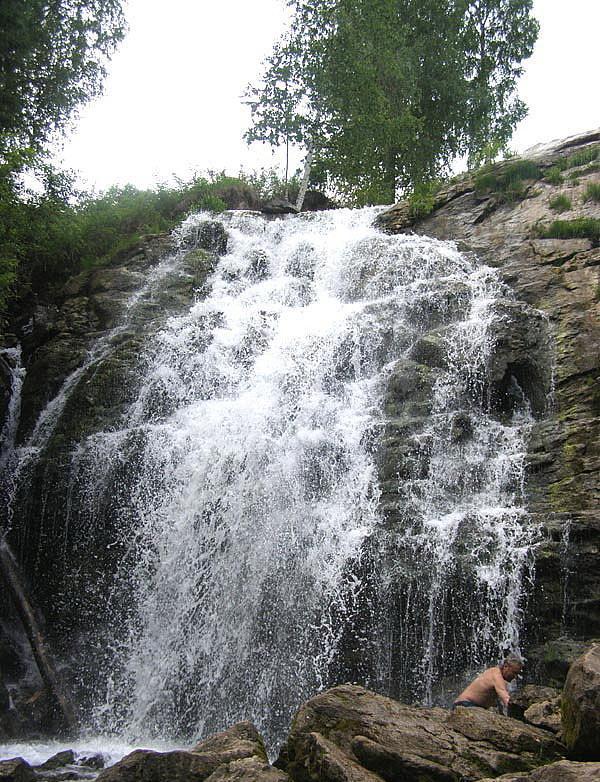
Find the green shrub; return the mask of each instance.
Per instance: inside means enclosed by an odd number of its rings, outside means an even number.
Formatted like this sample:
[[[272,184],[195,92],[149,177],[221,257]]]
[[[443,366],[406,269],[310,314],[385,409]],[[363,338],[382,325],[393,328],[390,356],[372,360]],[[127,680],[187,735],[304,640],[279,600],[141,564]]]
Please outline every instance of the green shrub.
[[[600,146],[596,146],[585,148],[571,155],[560,160],[556,163],[556,167],[561,171],[585,165],[589,163],[592,163],[597,160],[600,154]]]
[[[600,240],[600,219],[581,217],[571,220],[558,220],[554,221],[547,227],[542,227],[539,231],[539,235],[543,238],[569,239],[574,238],[590,238],[596,245]]]
[[[420,219],[425,217],[432,212],[435,206],[435,197],[440,188],[441,183],[435,179],[431,181],[417,185],[407,198],[410,208],[411,216],[415,219]]]
[[[553,166],[544,173],[544,179],[550,183],[556,185],[560,185],[563,181],[563,177],[560,170],[557,166]]]
[[[571,209],[572,205],[571,201],[565,194],[560,194],[550,200],[549,205],[552,210],[560,213]]]
[[[479,194],[495,194],[501,202],[512,202],[522,199],[525,195],[525,182],[539,179],[541,175],[539,167],[532,161],[524,159],[511,162],[500,171],[488,170],[482,170],[475,178],[475,189]]]
[[[600,202],[600,183],[589,183],[585,191],[583,198],[584,202],[590,201]]]

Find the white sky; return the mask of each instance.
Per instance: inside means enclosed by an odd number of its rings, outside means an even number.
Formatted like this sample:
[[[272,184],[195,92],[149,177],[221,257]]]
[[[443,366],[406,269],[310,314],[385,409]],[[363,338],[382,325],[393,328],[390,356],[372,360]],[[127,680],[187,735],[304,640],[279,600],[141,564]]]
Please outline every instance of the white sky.
[[[126,7],[130,31],[112,60],[103,96],[83,110],[58,159],[67,166],[80,171],[84,184],[100,188],[130,182],[142,188],[169,179],[174,174],[184,179],[196,171],[225,169],[231,174],[264,166],[284,166],[283,149],[273,154],[267,146],[256,144],[249,148],[241,137],[249,122],[249,109],[239,101],[248,83],[258,79],[263,61],[283,28],[287,12],[282,0],[143,0],[128,0]],[[600,0],[534,0],[534,12],[542,26],[534,54],[526,64],[519,92],[529,107],[529,115],[516,130],[511,146],[516,152],[541,142],[600,126],[597,51],[600,28]]]

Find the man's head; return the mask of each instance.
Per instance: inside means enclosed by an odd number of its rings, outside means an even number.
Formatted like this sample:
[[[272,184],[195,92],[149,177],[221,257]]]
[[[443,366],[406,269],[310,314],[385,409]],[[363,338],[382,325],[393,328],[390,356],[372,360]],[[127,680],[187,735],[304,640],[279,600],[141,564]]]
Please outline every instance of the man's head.
[[[523,667],[523,661],[517,654],[509,654],[503,661],[500,666],[500,670],[505,681],[511,682],[519,675]]]

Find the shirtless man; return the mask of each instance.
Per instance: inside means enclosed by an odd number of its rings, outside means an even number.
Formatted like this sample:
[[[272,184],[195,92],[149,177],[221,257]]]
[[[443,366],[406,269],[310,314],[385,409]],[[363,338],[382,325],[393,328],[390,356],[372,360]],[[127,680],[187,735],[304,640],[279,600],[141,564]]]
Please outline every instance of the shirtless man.
[[[506,683],[512,681],[522,670],[523,664],[519,657],[512,654],[507,656],[501,664],[487,669],[462,691],[453,704],[453,709],[457,706],[490,708],[494,703],[496,698],[500,700],[505,710],[508,705],[510,698]]]

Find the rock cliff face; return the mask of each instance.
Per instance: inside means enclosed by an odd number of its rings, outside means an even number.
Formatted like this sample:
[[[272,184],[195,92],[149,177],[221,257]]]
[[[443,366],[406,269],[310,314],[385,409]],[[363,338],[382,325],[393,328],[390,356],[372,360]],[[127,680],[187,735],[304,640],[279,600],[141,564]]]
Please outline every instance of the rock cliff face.
[[[476,253],[485,263],[498,268],[502,278],[512,289],[518,300],[507,314],[505,332],[498,335],[492,376],[501,388],[512,374],[527,397],[536,418],[528,450],[527,504],[533,521],[541,523],[545,537],[537,552],[535,596],[530,608],[529,641],[534,644],[536,638],[553,639],[565,634],[589,638],[600,635],[600,249],[598,245],[598,201],[600,130],[529,151],[525,156],[532,171],[521,183],[518,194],[506,194],[504,173],[517,169],[515,159],[494,167],[491,180],[464,176],[438,192],[432,212],[421,219],[413,217],[409,203],[402,202],[381,215],[378,221],[385,231],[411,232],[457,242],[459,248]],[[551,223],[558,218],[571,223],[558,232],[567,236],[574,233],[572,221],[588,220],[589,235],[572,238],[544,238]],[[542,664],[557,650],[533,650]],[[432,362],[421,358],[421,365],[413,370],[421,377]],[[416,383],[410,393],[415,401],[422,395]],[[392,451],[385,459],[398,462],[402,455]],[[548,351],[551,359],[551,378],[546,370]],[[546,323],[549,341],[544,333]]]

